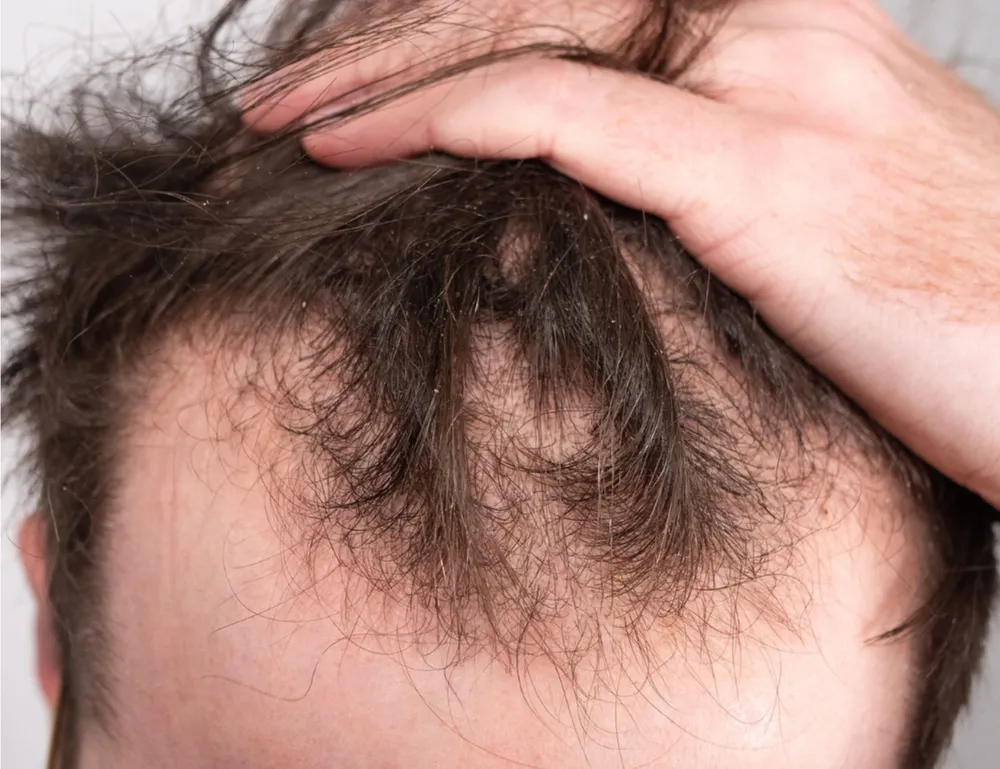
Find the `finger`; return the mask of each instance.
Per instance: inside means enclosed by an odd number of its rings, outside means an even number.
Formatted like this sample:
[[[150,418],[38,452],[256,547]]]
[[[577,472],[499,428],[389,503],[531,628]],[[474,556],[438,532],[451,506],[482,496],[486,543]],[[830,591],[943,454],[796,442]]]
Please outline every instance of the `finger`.
[[[541,0],[531,5],[506,9],[480,3],[448,4],[437,14],[430,7],[392,21],[389,29],[377,20],[356,31],[340,30],[337,37],[315,53],[249,87],[243,96],[244,118],[250,127],[261,132],[272,132],[336,103],[342,107],[357,103],[376,90],[382,92],[397,84],[410,82],[459,62],[471,62],[477,57],[534,45],[602,48],[615,42],[627,31],[643,4],[626,0],[595,0],[574,4],[558,0]]]
[[[274,132],[313,113],[338,107],[344,109],[366,98],[374,89],[387,90],[392,85],[388,80],[393,75],[413,78],[421,63],[432,67],[435,56],[430,46],[423,46],[419,38],[411,37],[401,42],[366,48],[363,54],[358,48],[348,47],[334,55],[329,51],[323,51],[285,68],[247,89],[242,97],[243,119],[248,126],[263,133]]]
[[[872,104],[904,104],[907,100],[905,83],[883,56],[843,36],[823,30],[759,28],[729,30],[713,44],[700,64],[678,82],[687,89],[721,102],[764,116],[771,115],[784,122],[790,118],[800,125],[838,126],[842,129],[854,129],[867,134],[883,134],[898,126],[902,117],[900,110],[872,110]]]
[[[758,153],[753,146],[760,129],[758,124],[738,110],[646,78],[565,61],[532,59],[491,66],[420,91],[365,116],[311,132],[303,141],[307,151],[320,162],[339,167],[365,166],[434,149],[461,156],[489,158],[542,158],[578,181],[617,201],[668,218],[683,237],[684,220],[707,199],[719,210],[738,200],[743,210],[759,193],[752,183]],[[687,229],[698,246],[726,235],[711,224]],[[738,217],[731,217],[726,226],[739,227]]]
[[[747,29],[822,30],[848,37],[858,42],[877,49],[885,46],[888,37],[898,39],[903,37],[894,21],[874,0],[744,0],[734,6],[728,18],[730,24]]]

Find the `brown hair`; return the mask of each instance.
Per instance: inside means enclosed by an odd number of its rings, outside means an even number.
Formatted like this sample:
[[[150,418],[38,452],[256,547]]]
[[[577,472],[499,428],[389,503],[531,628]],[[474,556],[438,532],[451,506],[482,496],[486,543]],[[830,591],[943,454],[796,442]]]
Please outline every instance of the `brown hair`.
[[[772,554],[758,554],[762,528],[787,529],[793,491],[822,481],[824,456],[849,450],[900,482],[929,524],[927,602],[909,622],[884,634],[919,633],[922,663],[913,733],[904,766],[934,765],[967,698],[982,651],[996,579],[991,508],[920,461],[886,434],[772,334],[747,302],[710,277],[677,243],[663,222],[609,202],[538,162],[474,161],[435,155],[363,171],[339,172],[319,167],[300,152],[300,127],[266,140],[248,134],[236,106],[229,49],[220,42],[245,3],[232,1],[210,26],[192,66],[198,81],[175,100],[151,104],[138,87],[149,63],[86,79],[48,125],[9,119],[3,142],[5,221],[21,242],[3,254],[16,278],[4,286],[4,314],[17,322],[20,336],[3,363],[4,421],[27,434],[26,469],[48,528],[49,595],[61,649],[63,681],[50,765],[72,767],[80,719],[111,720],[101,617],[102,543],[114,499],[116,454],[144,360],[156,344],[183,327],[213,328],[263,361],[289,340],[305,349],[293,379],[278,379],[282,426],[305,447],[302,473],[288,503],[309,554],[329,545],[374,588],[425,606],[447,637],[514,658],[531,642],[542,646],[554,596],[520,569],[513,552],[541,497],[579,559],[576,579],[621,598],[628,630],[681,615],[714,572],[746,585],[777,567]],[[562,56],[669,80],[680,74],[706,38],[693,36],[690,14],[725,4],[649,0],[643,14],[612,45],[591,49],[579,41],[508,46],[410,78],[326,120],[342,120],[463,70],[514,55]],[[345,3],[294,0],[272,27],[262,70],[240,68],[235,81],[243,85],[322,46],[330,52],[326,67],[402,32],[399,10],[327,23]],[[525,392],[537,414],[585,410],[587,429],[562,454],[506,436],[503,448],[494,440],[499,420],[484,390],[483,346],[508,354],[507,377]],[[754,464],[753,455],[791,439],[799,452],[771,477]],[[657,320],[661,313],[694,333],[666,339]],[[336,370],[338,387],[323,387]]]

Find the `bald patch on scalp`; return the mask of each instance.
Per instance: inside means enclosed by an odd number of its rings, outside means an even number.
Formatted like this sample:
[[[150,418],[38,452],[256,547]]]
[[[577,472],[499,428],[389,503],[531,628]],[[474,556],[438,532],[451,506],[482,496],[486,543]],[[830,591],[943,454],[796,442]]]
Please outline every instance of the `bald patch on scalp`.
[[[904,619],[920,601],[920,541],[924,534],[904,508],[896,485],[830,460],[826,489],[789,515],[802,535],[783,553],[782,568],[756,584],[699,592],[678,616],[654,616],[625,630],[611,610],[629,597],[601,595],[600,564],[568,552],[574,541],[532,532],[551,549],[551,571],[519,570],[525,584],[565,611],[538,616],[519,647],[453,636],[404,579],[384,590],[375,589],[363,568],[388,553],[377,539],[358,555],[336,544],[321,553],[305,541],[290,484],[303,481],[304,438],[287,433],[278,382],[302,381],[301,354],[282,344],[245,351],[220,346],[221,340],[191,337],[164,345],[139,373],[130,429],[123,439],[122,487],[108,566],[112,625],[123,628],[111,642],[121,678],[131,685],[113,693],[128,733],[131,715],[162,703],[175,727],[206,755],[239,745],[250,767],[262,760],[320,761],[297,751],[315,742],[320,719],[343,723],[324,743],[333,755],[381,755],[382,749],[350,747],[358,734],[372,734],[378,720],[412,719],[414,731],[478,763],[493,754],[539,766],[540,758],[576,761],[574,756],[653,755],[671,748],[673,757],[747,748],[770,749],[804,726],[789,715],[814,709],[816,720],[857,709],[857,690],[875,669],[895,676],[886,697],[909,685],[914,648],[910,641],[868,648],[865,641]],[[133,665],[161,666],[175,665],[176,698],[212,709],[261,708],[276,730],[265,747],[236,723],[204,731],[197,711],[163,698],[162,684],[131,673]],[[896,749],[907,713],[872,701],[881,738],[895,735],[881,750]],[[493,392],[523,426],[524,401],[499,387]],[[828,677],[841,678],[842,694],[827,689],[829,702],[805,704]],[[532,509],[532,525],[553,532],[553,511]],[[486,726],[510,718],[522,737]],[[394,693],[374,710],[383,686]],[[525,561],[537,562],[540,549],[526,550]]]
[[[649,298],[654,330],[665,348],[679,351],[671,360],[675,398],[690,399],[677,440],[685,448],[711,445],[742,497],[714,514],[732,528],[728,550],[708,551],[685,572],[647,573],[638,552],[616,551],[616,516],[641,524],[656,511],[606,495],[568,496],[566,476],[584,465],[615,467],[615,436],[599,433],[600,401],[578,381],[540,398],[529,365],[513,341],[511,326],[485,326],[472,334],[468,381],[450,415],[451,463],[465,464],[468,509],[442,511],[408,489],[421,489],[427,478],[414,477],[395,494],[366,503],[352,474],[390,472],[379,452],[394,423],[349,369],[348,349],[311,306],[298,333],[272,339],[220,327],[206,337],[203,325],[168,336],[135,371],[133,422],[140,431],[163,430],[162,420],[176,419],[207,457],[219,442],[257,469],[204,482],[224,484],[241,477],[266,499],[268,533],[278,547],[266,568],[279,566],[302,594],[291,602],[314,601],[328,609],[331,591],[347,638],[380,638],[416,648],[451,648],[455,663],[483,654],[515,672],[529,659],[548,658],[572,686],[578,667],[622,661],[658,668],[665,644],[711,660],[719,643],[741,644],[744,634],[800,642],[812,635],[807,610],[822,574],[821,543],[852,529],[861,547],[874,510],[881,540],[902,532],[904,543],[920,542],[921,525],[899,486],[850,443],[832,444],[828,431],[816,428],[798,434],[777,430],[752,407],[745,376],[700,343],[707,333],[696,317],[677,319],[667,288],[654,278],[660,299]],[[408,549],[416,519],[433,514],[467,516],[495,561],[475,560],[459,582],[443,571],[453,543],[436,541],[427,552]],[[877,616],[868,638],[890,630],[920,604],[922,578],[912,557],[886,552],[903,578]],[[351,436],[352,445],[334,445],[329,436]]]

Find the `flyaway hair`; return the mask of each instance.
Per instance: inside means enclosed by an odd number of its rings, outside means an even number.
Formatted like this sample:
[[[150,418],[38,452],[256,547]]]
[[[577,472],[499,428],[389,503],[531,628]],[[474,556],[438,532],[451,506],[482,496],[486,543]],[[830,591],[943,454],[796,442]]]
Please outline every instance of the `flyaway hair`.
[[[256,362],[237,382],[240,397],[255,397],[282,428],[295,466],[264,474],[280,529],[303,564],[343,566],[361,589],[408,606],[414,634],[432,632],[465,654],[488,653],[516,670],[532,655],[549,656],[571,678],[583,657],[607,650],[603,630],[612,626],[641,658],[651,629],[718,627],[717,601],[740,598],[776,622],[789,622],[771,593],[804,535],[795,512],[843,481],[830,468],[851,466],[892,477],[929,529],[926,604],[911,620],[873,643],[910,631],[921,638],[921,681],[906,767],[931,767],[945,746],[981,656],[996,575],[990,508],[901,447],[773,334],[745,301],[712,278],[679,244],[663,221],[611,203],[538,161],[474,161],[434,154],[361,171],[330,171],[304,156],[298,141],[310,124],[350,119],[422,87],[502,59],[523,56],[562,57],[674,82],[701,52],[727,3],[650,0],[596,43],[562,30],[541,36],[500,15],[470,26],[473,44],[390,76],[344,108],[272,137],[255,136],[241,120],[240,95],[284,65],[309,78],[410,35],[448,25],[452,5],[285,1],[260,45],[238,46],[245,2],[232,2],[204,32],[190,57],[176,47],[88,73],[46,119],[8,117],[3,138],[5,252],[4,313],[18,328],[3,367],[4,420],[26,436],[25,472],[49,527],[50,597],[58,626],[65,682],[53,766],[72,767],[79,720],[91,718],[114,731],[102,610],[102,546],[115,505],[117,449],[157,370],[158,352],[181,339],[205,339]],[[159,66],[175,95],[153,100],[147,79]],[[194,79],[174,85],[178,69]]]

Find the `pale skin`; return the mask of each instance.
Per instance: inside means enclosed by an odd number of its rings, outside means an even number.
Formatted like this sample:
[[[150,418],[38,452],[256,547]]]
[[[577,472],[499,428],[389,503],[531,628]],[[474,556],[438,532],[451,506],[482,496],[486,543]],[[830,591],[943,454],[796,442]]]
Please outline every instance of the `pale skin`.
[[[434,148],[461,155],[540,158],[614,199],[665,217],[690,250],[722,280],[753,301],[770,324],[812,363],[925,459],[995,504],[1000,504],[1000,355],[1000,274],[1000,119],[982,99],[909,44],[868,0],[761,0],[741,3],[687,83],[709,88],[712,98],[628,75],[538,59],[490,67],[304,141],[310,153],[333,166],[365,165]],[[865,641],[905,617],[918,600],[917,531],[902,523],[895,490],[874,477],[832,496],[822,513],[838,523],[812,538],[796,580],[809,587],[806,637],[744,637],[738,661],[723,654],[712,665],[677,657],[660,675],[671,682],[671,701],[633,696],[625,708],[598,706],[594,739],[585,742],[556,702],[557,683],[545,669],[533,673],[542,701],[528,703],[515,679],[479,661],[455,670],[450,680],[418,658],[407,661],[335,641],[343,595],[335,578],[288,615],[262,616],[295,587],[280,563],[282,543],[272,530],[257,466],[205,417],[223,385],[211,371],[191,372],[190,361],[205,358],[178,350],[177,368],[188,373],[141,409],[124,468],[123,514],[109,562],[114,639],[124,740],[86,733],[83,767],[357,767],[639,767],[895,767],[914,661],[909,643],[870,646]],[[247,116],[263,132],[300,117],[319,91],[356,86],[399,60],[389,55],[338,73],[336,82],[305,83],[274,107]],[[39,624],[39,674],[46,697],[55,698],[59,683],[53,644],[43,621]],[[31,584],[44,597],[37,521],[29,517],[20,539]],[[529,6],[556,15],[572,3]]]

